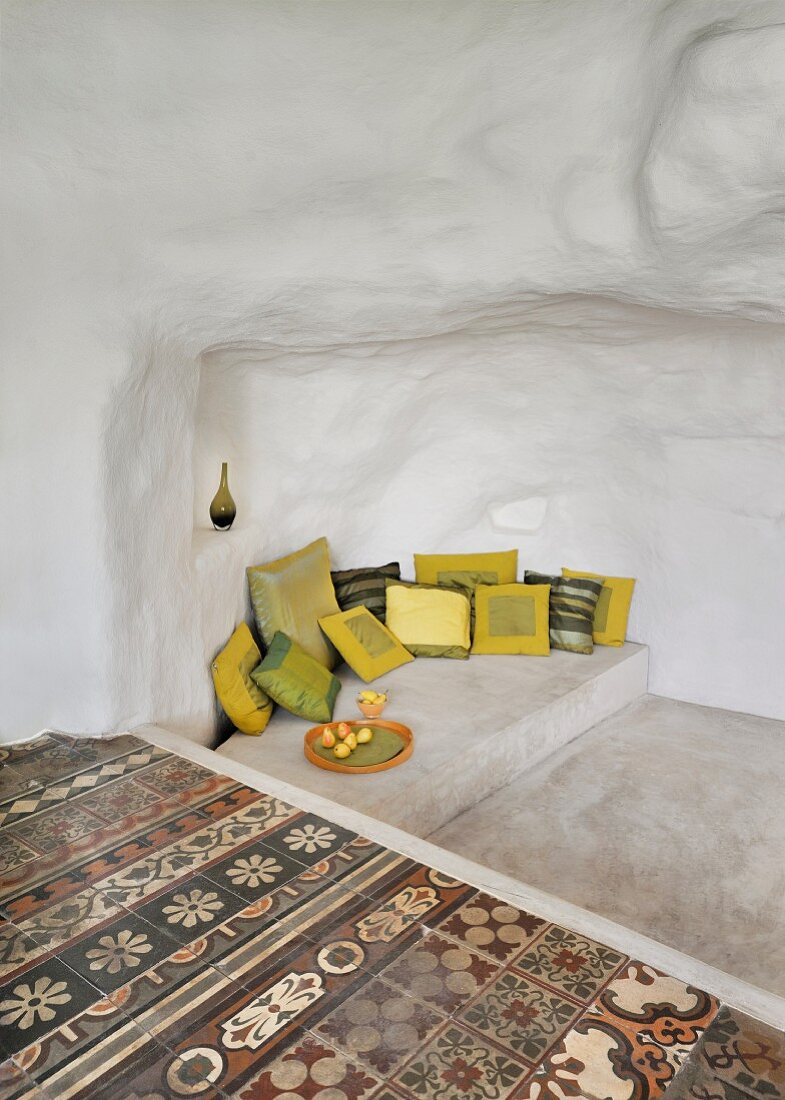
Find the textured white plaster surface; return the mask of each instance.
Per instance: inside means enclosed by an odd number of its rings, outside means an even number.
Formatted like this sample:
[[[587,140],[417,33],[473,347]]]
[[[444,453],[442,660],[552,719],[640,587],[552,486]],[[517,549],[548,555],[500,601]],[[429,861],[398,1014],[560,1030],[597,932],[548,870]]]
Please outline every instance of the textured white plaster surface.
[[[96,730],[152,719],[208,741],[214,715],[206,663],[243,609],[235,578],[247,563],[325,532],[347,566],[416,549],[490,548],[520,542],[523,561],[545,569],[568,561],[640,575],[632,637],[651,644],[654,691],[781,717],[784,687],[771,669],[782,644],[783,268],[783,3],[740,0],[570,3],[247,3],[242,0],[8,0],[3,6],[3,485],[2,718],[4,740],[46,725]],[[206,470],[227,457],[241,517],[225,546],[192,537],[192,504],[203,517],[213,488]],[[232,376],[208,415],[198,410],[219,371]],[[249,349],[246,368],[233,366],[239,348]]]

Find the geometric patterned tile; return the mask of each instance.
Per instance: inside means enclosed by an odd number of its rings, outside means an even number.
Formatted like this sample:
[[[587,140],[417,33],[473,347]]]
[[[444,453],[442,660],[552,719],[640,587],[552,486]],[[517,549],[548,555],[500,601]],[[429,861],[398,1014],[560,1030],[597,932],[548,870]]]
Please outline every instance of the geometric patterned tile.
[[[165,752],[156,747],[151,746],[107,763],[89,767],[84,764],[85,770],[60,778],[0,805],[0,825],[9,825],[25,817],[67,800],[79,797],[149,765],[152,761],[160,758]],[[106,820],[114,820],[126,814],[110,809],[114,806],[123,809],[122,797],[113,802],[110,796],[105,802],[113,816],[108,816],[92,805],[89,798],[80,800],[80,806],[88,810],[93,809]],[[152,792],[148,792],[147,802],[156,800]],[[124,813],[132,812],[133,807],[129,806]]]
[[[114,759],[124,754],[142,749],[149,749],[153,746],[130,734],[109,737],[87,738],[78,737],[69,739],[69,746],[87,761],[94,764],[108,760]],[[159,750],[166,755],[170,755],[164,750]]]
[[[438,926],[439,930],[502,963],[509,962],[548,927],[547,922],[498,899],[483,893],[476,893],[462,908]]]
[[[521,956],[515,960],[515,966],[543,982],[556,991],[564,993],[585,1003],[591,1000],[609,980],[625,960],[623,955],[592,940],[554,925]]]
[[[5,877],[0,878],[0,890],[5,887],[7,877],[38,858],[38,854],[33,848],[7,833],[3,832],[0,836],[3,840],[0,844],[0,875]]]
[[[375,977],[362,986],[317,1025],[311,1029],[317,1037],[342,1051],[351,1059],[360,1061],[381,1078],[388,1077],[424,1043],[445,1020],[444,1016]]]
[[[555,993],[545,989],[526,979],[512,970],[506,970],[473,1001],[459,1012],[458,1018],[478,1032],[531,1063],[539,1063],[553,1044],[568,1030],[581,1011],[580,1007]]]
[[[210,779],[214,774],[207,769],[190,761],[170,755],[168,759],[144,772],[139,780],[163,796],[174,795],[201,782]]]
[[[52,747],[58,743],[52,736],[44,734],[32,740],[11,745],[0,746],[0,764],[13,764],[18,761],[24,761],[32,754],[38,753]]]
[[[12,1060],[8,1059],[0,1065],[0,1099],[5,1100],[47,1100],[44,1093],[39,1089],[28,1075]]]
[[[458,1096],[468,1100],[506,1100],[531,1071],[526,1065],[459,1025],[449,1021],[445,1028],[392,1077],[392,1083],[402,1086],[412,1096],[429,1100],[455,1100]]]
[[[465,947],[432,932],[408,949],[389,966],[380,971],[381,978],[450,1016],[470,1000],[499,973],[499,966]]]
[[[39,945],[39,950],[56,948],[86,933],[91,929],[120,915],[122,910],[102,895],[93,890],[87,888],[53,905],[26,919],[19,921],[19,927]]]

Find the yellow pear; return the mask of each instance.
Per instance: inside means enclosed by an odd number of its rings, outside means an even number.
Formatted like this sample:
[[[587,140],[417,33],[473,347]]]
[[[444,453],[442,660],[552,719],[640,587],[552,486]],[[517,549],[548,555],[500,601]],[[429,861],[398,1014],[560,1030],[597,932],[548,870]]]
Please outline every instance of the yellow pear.
[[[354,751],[356,748],[358,743],[357,738],[354,732],[350,732],[344,740],[343,744],[349,747],[350,751]]]
[[[373,739],[373,731],[368,727],[363,727],[357,732],[356,739],[358,744],[367,744]]]
[[[351,748],[347,745],[346,741],[337,743],[333,750],[335,756],[339,759],[344,759],[350,756],[351,752]]]
[[[331,748],[335,746],[336,742],[335,734],[329,729],[324,729],[322,736],[322,745],[326,748]]]

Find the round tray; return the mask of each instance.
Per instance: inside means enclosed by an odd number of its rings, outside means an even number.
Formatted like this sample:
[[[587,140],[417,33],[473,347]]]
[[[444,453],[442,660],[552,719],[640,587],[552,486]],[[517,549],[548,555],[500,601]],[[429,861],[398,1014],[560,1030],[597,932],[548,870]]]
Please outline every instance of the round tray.
[[[366,774],[380,772],[397,766],[405,762],[412,754],[414,746],[414,736],[410,728],[401,724],[377,719],[360,721],[350,721],[346,723],[355,731],[368,725],[389,730],[399,735],[404,744],[402,751],[389,760],[378,764],[362,767],[348,765],[338,759],[328,760],[318,755],[312,748],[312,743],[320,737],[325,729],[335,727],[336,721],[310,728],[304,736],[304,754],[307,760],[316,766],[326,770],[340,772],[347,774]]]

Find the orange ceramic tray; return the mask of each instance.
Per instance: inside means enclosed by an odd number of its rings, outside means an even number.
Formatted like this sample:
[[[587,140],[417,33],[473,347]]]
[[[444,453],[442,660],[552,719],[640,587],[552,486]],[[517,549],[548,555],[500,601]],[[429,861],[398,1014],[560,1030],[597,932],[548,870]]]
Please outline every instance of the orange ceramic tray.
[[[304,756],[313,764],[325,770],[355,774],[366,774],[380,772],[397,766],[405,762],[412,754],[414,746],[414,736],[410,728],[404,725],[379,719],[367,720],[356,722],[347,722],[356,731],[369,724],[392,731],[400,737],[404,744],[402,751],[389,760],[378,764],[362,767],[355,767],[348,765],[337,759],[328,761],[312,750],[312,743],[320,737],[325,729],[335,727],[336,721],[314,727],[307,731],[304,737]]]

